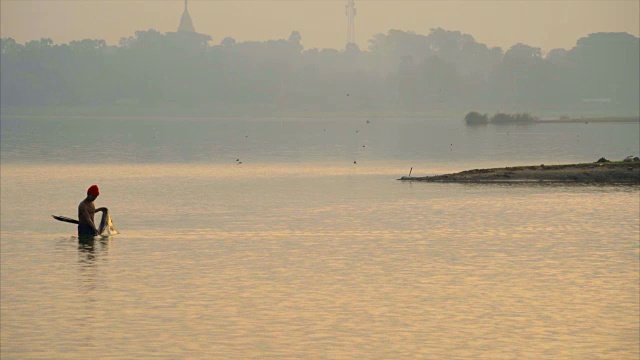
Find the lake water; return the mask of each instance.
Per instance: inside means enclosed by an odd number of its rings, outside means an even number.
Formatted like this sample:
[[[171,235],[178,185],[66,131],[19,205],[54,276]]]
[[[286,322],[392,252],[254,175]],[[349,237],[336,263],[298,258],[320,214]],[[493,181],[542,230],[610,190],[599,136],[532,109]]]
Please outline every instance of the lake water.
[[[640,188],[636,186],[605,186],[407,183],[394,180],[413,169],[413,175],[427,175],[480,167],[593,161],[603,156],[613,160],[640,153],[639,124],[554,124],[470,127],[451,119],[286,119],[27,119],[4,116],[1,120],[1,225],[0,358],[5,359],[150,359],[344,358],[361,359],[637,359],[640,355]],[[121,234],[87,244],[77,242],[74,225],[53,221],[51,214],[74,217],[89,185],[96,183],[102,191],[96,206],[107,206]]]

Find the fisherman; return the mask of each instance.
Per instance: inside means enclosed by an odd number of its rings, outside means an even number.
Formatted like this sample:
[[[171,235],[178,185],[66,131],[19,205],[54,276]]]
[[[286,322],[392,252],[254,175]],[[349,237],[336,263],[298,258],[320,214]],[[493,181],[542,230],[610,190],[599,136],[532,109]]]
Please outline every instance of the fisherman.
[[[99,189],[97,185],[92,185],[87,191],[87,197],[78,205],[78,217],[79,221],[78,226],[78,237],[93,237],[99,235],[99,231],[94,222],[94,216],[96,212],[104,212],[108,210],[105,208],[101,208],[95,209],[94,201],[100,195]]]

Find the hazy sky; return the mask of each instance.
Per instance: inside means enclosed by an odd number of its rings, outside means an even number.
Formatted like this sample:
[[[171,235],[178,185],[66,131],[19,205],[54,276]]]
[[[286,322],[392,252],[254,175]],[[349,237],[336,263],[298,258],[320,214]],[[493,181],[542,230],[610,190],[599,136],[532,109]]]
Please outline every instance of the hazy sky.
[[[519,42],[549,50],[557,47],[572,48],[578,38],[594,32],[627,32],[639,37],[640,1],[636,0],[541,0],[525,1],[511,0],[489,1],[478,0],[452,1],[356,0],[356,42],[364,50],[373,34],[395,29],[427,34],[431,28],[440,27],[450,30],[458,30],[473,35],[477,41],[506,49]],[[0,0],[0,32],[2,37],[12,37],[20,43],[49,36],[57,44],[86,38],[103,39],[114,46],[121,37],[130,36],[137,30],[155,29],[161,32],[176,31],[183,8],[183,0]],[[288,1],[254,0],[189,0],[189,10],[197,32],[211,35],[215,44],[219,43],[224,37],[231,36],[239,41],[287,38],[292,30],[300,31],[304,48],[343,48],[346,41],[347,20],[344,11],[346,0],[292,0]]]

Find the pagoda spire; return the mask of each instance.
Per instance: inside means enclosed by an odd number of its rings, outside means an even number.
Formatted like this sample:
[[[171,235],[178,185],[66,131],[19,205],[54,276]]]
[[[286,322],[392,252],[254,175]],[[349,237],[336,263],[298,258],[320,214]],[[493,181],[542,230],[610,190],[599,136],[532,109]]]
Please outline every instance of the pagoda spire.
[[[193,23],[190,16],[188,12],[188,0],[184,0],[184,11],[181,18],[179,26],[177,31],[180,32],[195,32],[195,27],[194,29]]]

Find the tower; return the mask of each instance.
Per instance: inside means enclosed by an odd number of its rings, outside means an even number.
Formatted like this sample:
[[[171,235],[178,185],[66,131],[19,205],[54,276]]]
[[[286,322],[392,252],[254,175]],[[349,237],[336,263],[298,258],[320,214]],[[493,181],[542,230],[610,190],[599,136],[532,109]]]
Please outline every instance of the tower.
[[[177,32],[186,32],[195,33],[195,29],[187,8],[188,4],[187,5],[187,0],[184,0],[184,9]]]
[[[357,13],[355,6],[355,0],[348,0],[347,5],[345,5],[345,13],[348,19],[347,36],[347,45],[350,44],[355,43],[355,17]]]
[[[196,32],[190,15],[188,11],[188,1],[184,0],[184,10],[180,19],[180,23],[176,32],[167,32],[166,35],[169,41],[170,41],[176,46],[181,48],[186,51],[199,51],[208,47],[208,43],[211,39],[210,35],[201,34]]]

